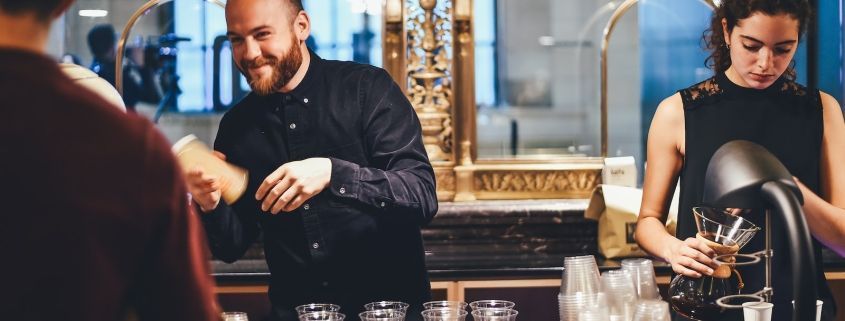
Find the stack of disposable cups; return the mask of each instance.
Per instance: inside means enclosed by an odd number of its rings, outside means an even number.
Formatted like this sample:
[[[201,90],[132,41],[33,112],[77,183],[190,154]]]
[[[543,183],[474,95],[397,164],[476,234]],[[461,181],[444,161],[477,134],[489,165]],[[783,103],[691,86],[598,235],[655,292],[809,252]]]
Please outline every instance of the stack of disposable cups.
[[[621,261],[622,270],[628,271],[633,279],[633,283],[639,299],[661,299],[658,289],[652,261],[644,258],[640,258],[636,259],[626,259]]]
[[[669,306],[668,302],[660,300],[639,300],[636,305],[633,317],[633,321],[670,321],[671,319],[669,312]]]
[[[579,313],[588,308],[597,307],[606,307],[607,301],[605,296],[601,291],[599,272],[597,264],[593,256],[578,256],[576,257],[566,257],[564,263],[564,269],[561,287],[561,291],[558,297],[560,317],[561,321],[579,321]]]
[[[607,298],[608,305],[606,311],[611,321],[628,321],[632,318],[636,302],[638,298],[631,275],[627,270],[611,270],[603,273],[601,277],[602,288]]]
[[[579,321],[610,321],[609,315],[607,309],[599,307],[591,307],[587,308],[579,313]]]

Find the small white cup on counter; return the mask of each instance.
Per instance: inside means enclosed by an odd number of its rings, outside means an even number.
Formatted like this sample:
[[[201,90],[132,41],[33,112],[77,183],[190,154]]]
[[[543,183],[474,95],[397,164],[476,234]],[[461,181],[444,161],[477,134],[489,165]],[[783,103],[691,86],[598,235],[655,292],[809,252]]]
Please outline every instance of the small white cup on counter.
[[[770,321],[772,317],[773,304],[766,302],[746,302],[742,304],[744,317],[744,321]]]

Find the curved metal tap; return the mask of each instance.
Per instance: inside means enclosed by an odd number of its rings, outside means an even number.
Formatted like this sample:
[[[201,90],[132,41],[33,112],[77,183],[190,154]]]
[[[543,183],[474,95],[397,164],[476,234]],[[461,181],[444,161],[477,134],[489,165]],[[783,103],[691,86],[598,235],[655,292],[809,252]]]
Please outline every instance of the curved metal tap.
[[[640,0],[626,0],[614,11],[603,32],[603,37],[601,46],[600,71],[600,95],[601,93],[600,104],[601,134],[601,157],[607,157],[608,151],[608,132],[607,117],[608,109],[607,86],[607,51],[609,44],[610,37],[619,19],[632,7]],[[712,0],[697,0],[715,10],[716,6]]]
[[[172,2],[173,0],[152,0],[146,3],[133,13],[125,26],[119,39],[115,62],[115,86],[119,93],[123,96],[123,69],[122,67],[125,51],[126,42],[130,32],[137,22],[138,19],[149,11],[162,5]],[[222,8],[225,8],[225,2],[218,0],[201,0],[203,1],[217,5]]]

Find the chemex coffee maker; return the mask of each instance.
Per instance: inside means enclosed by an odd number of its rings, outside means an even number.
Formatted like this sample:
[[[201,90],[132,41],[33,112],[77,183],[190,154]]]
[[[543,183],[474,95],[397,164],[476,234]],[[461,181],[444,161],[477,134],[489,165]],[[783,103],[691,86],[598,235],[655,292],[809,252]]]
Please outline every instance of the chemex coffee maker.
[[[704,321],[722,320],[730,314],[740,314],[742,307],[734,302],[770,301],[774,290],[771,286],[772,268],[771,228],[770,219],[781,219],[789,240],[794,302],[792,321],[815,320],[817,289],[814,277],[816,266],[810,235],[801,205],[802,195],[792,176],[781,162],[763,147],[749,141],[737,140],[726,143],[717,150],[708,164],[702,201],[707,207],[694,208],[694,213],[698,230],[697,238],[710,246],[718,254],[714,259],[721,264],[712,275],[695,279],[678,275],[670,285],[670,300],[675,311],[687,317]],[[761,229],[736,214],[737,209],[766,209],[765,222],[765,249],[756,253],[744,254],[737,253]],[[765,263],[765,286],[752,294],[740,294],[745,286],[739,273],[735,271],[736,266]]]

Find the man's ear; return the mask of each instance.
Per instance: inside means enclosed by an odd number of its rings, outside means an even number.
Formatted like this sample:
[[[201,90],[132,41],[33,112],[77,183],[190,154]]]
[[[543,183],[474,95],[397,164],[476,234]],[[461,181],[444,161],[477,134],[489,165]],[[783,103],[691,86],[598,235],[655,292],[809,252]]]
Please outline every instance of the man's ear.
[[[310,35],[310,18],[304,10],[300,10],[295,17],[293,26],[295,35],[296,35],[297,39],[301,42],[305,41]]]

